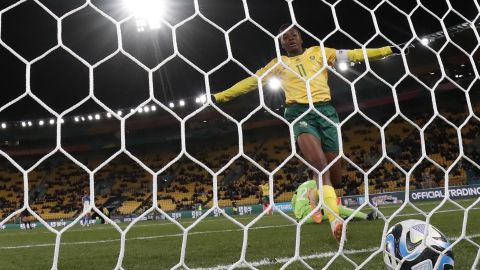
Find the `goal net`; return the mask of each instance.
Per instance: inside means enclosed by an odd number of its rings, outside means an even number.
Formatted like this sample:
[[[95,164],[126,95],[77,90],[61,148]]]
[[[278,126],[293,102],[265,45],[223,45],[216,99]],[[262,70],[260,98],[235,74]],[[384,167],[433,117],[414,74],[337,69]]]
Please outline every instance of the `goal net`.
[[[480,261],[480,89],[478,69],[479,19],[480,4],[475,0],[410,1],[390,0],[357,1],[245,0],[150,0],[82,1],[12,0],[0,2],[0,144],[0,269],[28,268],[36,264],[42,269],[318,269],[386,269],[387,232],[394,224],[414,218],[435,226],[451,243],[440,252],[425,241],[407,247],[422,246],[433,254],[454,252],[455,269],[477,269]],[[296,196],[310,197],[319,201],[299,218],[294,204]],[[335,182],[338,213],[324,198],[328,178]],[[295,193],[307,180],[314,180],[319,196]],[[340,239],[335,242],[329,220],[332,215],[344,224]],[[317,138],[312,145],[298,144],[297,135],[309,132]],[[319,149],[318,143],[327,153],[327,167],[307,149]],[[395,269],[411,269],[410,257],[396,260]],[[301,38],[292,42],[281,39],[293,27]],[[382,55],[372,55],[371,48],[383,48]],[[323,213],[322,222],[313,222],[315,213]],[[218,94],[233,86],[237,94]],[[304,59],[292,53],[297,45],[301,50]],[[321,107],[327,103],[336,109],[329,113]],[[319,98],[318,87],[331,91]],[[292,118],[284,112],[295,110],[301,111]],[[430,267],[442,269],[442,258]],[[338,151],[330,146],[338,140]]]

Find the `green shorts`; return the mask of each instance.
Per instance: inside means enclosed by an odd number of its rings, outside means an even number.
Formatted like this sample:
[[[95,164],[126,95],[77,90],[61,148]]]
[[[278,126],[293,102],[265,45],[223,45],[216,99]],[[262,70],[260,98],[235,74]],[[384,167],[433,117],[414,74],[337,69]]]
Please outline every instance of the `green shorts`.
[[[293,125],[293,129],[295,138],[296,140],[300,134],[305,133],[311,134],[318,138],[321,142],[323,150],[327,152],[338,152],[339,148],[338,135],[336,127],[325,119],[312,110]],[[320,102],[314,103],[314,107],[321,113],[328,118],[334,123],[339,123],[338,115],[334,107],[328,102]],[[309,108],[308,104],[293,104],[286,107],[284,115],[287,121],[292,122],[296,119]]]
[[[262,201],[261,199],[262,203],[263,204],[269,204],[269,197],[267,196],[262,196]]]

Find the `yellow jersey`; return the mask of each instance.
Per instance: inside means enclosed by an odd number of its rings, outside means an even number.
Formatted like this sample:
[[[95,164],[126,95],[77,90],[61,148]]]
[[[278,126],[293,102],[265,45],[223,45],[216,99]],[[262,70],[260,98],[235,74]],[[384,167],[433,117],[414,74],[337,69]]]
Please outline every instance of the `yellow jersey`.
[[[262,196],[269,196],[269,185],[267,184],[263,184],[265,185],[259,185],[260,188],[262,193]]]
[[[336,60],[357,62],[365,60],[362,49],[348,50],[340,50],[329,48],[325,48],[325,57],[323,54],[320,46],[315,46],[307,49],[300,55],[292,57],[281,56],[282,63],[278,63],[277,57],[271,61],[264,67],[258,70],[255,75],[259,77],[268,72],[261,82],[265,84],[268,79],[275,77],[279,79],[285,94],[285,103],[288,104],[298,103],[303,104],[308,104],[307,90],[306,86],[308,80],[313,102],[326,101],[330,101],[331,97],[330,88],[328,84],[328,70],[324,65],[324,57],[326,63],[331,66]],[[214,95],[216,102],[226,102],[231,100],[236,97],[247,93],[258,88],[258,84],[257,77],[251,76],[237,83],[228,89]],[[366,53],[369,60],[375,60],[393,54],[389,46],[376,49],[366,49]]]

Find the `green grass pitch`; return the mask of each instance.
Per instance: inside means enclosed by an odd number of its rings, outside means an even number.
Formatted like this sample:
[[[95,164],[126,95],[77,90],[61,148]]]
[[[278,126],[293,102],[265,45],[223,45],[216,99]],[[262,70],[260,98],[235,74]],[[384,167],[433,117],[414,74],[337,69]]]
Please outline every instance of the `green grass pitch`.
[[[181,255],[182,231],[175,225],[167,221],[140,221],[127,233],[123,270],[169,269],[178,263]],[[185,257],[185,263],[191,269],[226,269],[240,258],[243,239],[243,230],[224,217],[208,217],[195,226],[188,234]],[[87,227],[76,225],[62,235],[58,265],[58,269],[72,270],[77,269],[99,270],[115,268],[120,248],[120,234],[110,225],[98,225]],[[261,218],[249,231],[246,259],[258,269],[279,269],[294,255],[295,247],[296,226],[280,214],[275,214]],[[44,228],[31,230],[8,229],[0,232],[0,270],[18,269],[51,269],[54,251],[55,235]],[[301,227],[300,254],[313,269],[322,269],[338,250],[338,245],[332,238],[328,224],[315,225],[308,224]],[[348,224],[348,240],[344,245],[345,255],[358,265],[362,264],[380,244],[384,221],[380,219],[376,221],[355,221]],[[480,235],[480,205],[475,205],[468,215],[466,234],[472,242],[462,240],[453,249],[455,257],[455,269],[470,269],[479,255]],[[447,203],[433,215],[431,222],[452,240],[461,235],[465,211],[451,203]],[[410,218],[425,219],[413,207],[405,207],[389,225]],[[363,269],[385,269],[383,255],[379,254],[367,263]],[[339,257],[331,264],[329,269],[356,269],[345,258]],[[398,209],[398,205],[380,206],[380,211],[387,217]],[[425,211],[429,211],[437,206],[439,202],[423,202],[415,205]],[[234,216],[240,223],[247,224],[257,216]],[[295,262],[285,269],[308,269],[299,262]],[[193,223],[192,219],[184,219],[179,222],[186,227]],[[464,207],[471,205],[475,200],[458,201]],[[129,224],[123,223],[120,227],[124,228]]]

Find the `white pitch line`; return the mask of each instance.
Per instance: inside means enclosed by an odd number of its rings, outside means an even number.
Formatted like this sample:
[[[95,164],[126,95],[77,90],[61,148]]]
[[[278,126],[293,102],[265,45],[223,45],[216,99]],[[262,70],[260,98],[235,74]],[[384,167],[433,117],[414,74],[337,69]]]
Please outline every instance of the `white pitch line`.
[[[280,258],[275,258],[273,259],[265,258],[261,260],[253,262],[248,263],[254,267],[269,265],[283,264],[289,261],[292,257],[282,257]],[[334,256],[339,252],[322,252],[324,253],[319,253],[303,256],[301,256],[302,259],[307,260],[325,258],[329,258]],[[369,247],[371,248],[360,249],[344,250],[343,253],[347,255],[353,254],[370,253],[378,250],[380,247]],[[207,268],[194,268],[191,270],[223,270],[228,269],[233,265],[218,265],[218,266]],[[480,237],[480,234],[473,234],[475,235],[465,236],[468,238],[476,238]],[[453,241],[457,240],[459,237],[449,237],[448,240]]]
[[[76,245],[91,244],[104,243],[117,242],[121,239],[111,239],[109,240],[83,241],[77,242],[69,242],[61,243],[61,245]],[[152,236],[139,237],[131,238],[127,238],[126,241],[137,240],[146,240],[162,238],[175,237],[181,237],[184,235],[180,233],[175,234]],[[31,248],[42,247],[55,246],[54,242],[47,244],[42,244],[26,245],[16,246],[0,247],[0,250],[15,249]],[[227,230],[220,230],[197,232],[191,232],[187,235],[194,235],[215,233],[238,232],[243,231],[243,229],[231,229]],[[255,227],[249,229],[251,230],[261,229],[278,228],[283,227],[294,226],[289,224],[287,225],[278,225]]]
[[[283,264],[289,261],[292,257],[282,257],[280,258],[271,259],[265,258],[258,261],[248,263],[255,267],[261,266],[279,264]],[[322,253],[318,253],[304,256],[300,257],[305,260],[324,258],[334,257],[338,252],[324,252]],[[351,254],[368,253],[372,252],[377,251],[379,247],[372,247],[370,248],[354,250],[344,250],[344,254]],[[220,265],[215,267],[207,268],[194,268],[191,270],[220,270],[229,269],[232,265]]]

